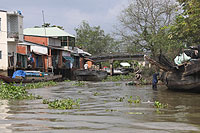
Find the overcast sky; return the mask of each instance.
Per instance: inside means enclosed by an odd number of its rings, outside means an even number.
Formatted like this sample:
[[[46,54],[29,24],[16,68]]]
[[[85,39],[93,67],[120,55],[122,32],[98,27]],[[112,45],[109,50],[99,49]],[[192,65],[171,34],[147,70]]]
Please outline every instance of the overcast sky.
[[[0,5],[0,9],[2,10],[11,11],[20,10],[22,13],[24,17],[24,28],[33,27],[37,25],[40,26],[43,24],[42,11],[43,10],[44,10],[45,18],[45,22],[51,23],[52,25],[56,25],[63,26],[66,32],[68,32],[72,34],[75,34],[74,28],[79,26],[78,25],[84,20],[86,20],[92,26],[96,26],[100,25],[102,29],[103,29],[108,33],[112,32],[113,30],[113,26],[117,23],[116,19],[122,9],[127,6],[128,0],[1,0]]]

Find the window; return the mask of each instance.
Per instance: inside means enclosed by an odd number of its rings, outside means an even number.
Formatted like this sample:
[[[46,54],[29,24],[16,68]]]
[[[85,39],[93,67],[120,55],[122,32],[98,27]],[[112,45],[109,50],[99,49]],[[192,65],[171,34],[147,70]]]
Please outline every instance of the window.
[[[0,59],[2,59],[2,51],[0,51]]]

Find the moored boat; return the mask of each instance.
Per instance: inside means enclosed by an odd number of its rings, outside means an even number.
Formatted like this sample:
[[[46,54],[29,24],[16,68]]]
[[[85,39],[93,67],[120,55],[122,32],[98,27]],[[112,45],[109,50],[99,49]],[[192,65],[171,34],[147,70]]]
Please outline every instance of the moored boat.
[[[161,79],[169,89],[176,90],[194,90],[199,89],[200,91],[200,59],[192,59],[183,63],[184,64],[174,66],[167,61],[165,57],[163,61],[163,57],[165,56],[161,56],[160,60],[158,61],[152,59],[146,56],[145,58],[152,64],[156,65],[159,68],[163,70],[163,72],[161,76]]]
[[[55,75],[51,74],[43,73],[36,71],[29,71],[25,72],[21,70],[20,71],[19,69],[20,73],[14,73],[12,77],[0,75],[0,80],[1,80],[7,83],[31,83],[40,82],[51,81],[60,80],[62,77],[62,75]]]
[[[100,81],[106,78],[107,77],[107,73],[106,71],[98,70],[76,70],[75,69],[74,74],[77,80],[86,81]]]

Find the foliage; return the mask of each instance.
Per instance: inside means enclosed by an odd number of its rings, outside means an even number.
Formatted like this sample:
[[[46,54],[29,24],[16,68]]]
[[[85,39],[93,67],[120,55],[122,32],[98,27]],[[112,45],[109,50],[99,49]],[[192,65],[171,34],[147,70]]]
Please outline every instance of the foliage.
[[[79,81],[71,85],[76,86],[84,86],[85,84],[85,82],[83,81]]]
[[[154,104],[155,107],[158,108],[165,108],[169,106],[166,104],[160,103],[159,101],[155,101]]]
[[[108,81],[113,81],[113,82],[117,81],[121,81],[132,80],[134,78],[134,74],[129,74],[127,75],[119,75],[113,76],[109,76],[104,80],[103,81],[103,82]]]
[[[136,96],[136,99],[133,99],[133,97],[131,95],[128,99],[128,103],[132,103],[130,104],[135,103],[141,103],[141,100],[139,96]]]
[[[97,96],[101,94],[98,92],[96,92],[92,95]]]
[[[74,109],[79,108],[80,104],[80,99],[72,100],[74,99],[69,98],[60,100],[57,99],[53,101],[50,101],[46,99],[43,100],[43,104],[48,104],[48,107],[54,109],[59,109],[63,110],[70,109]]]
[[[63,26],[60,26],[52,25],[49,23],[45,23],[41,26],[44,27],[56,27],[62,30],[64,30]],[[40,26],[34,26],[34,28],[40,28]]]
[[[19,86],[15,86],[11,84],[1,84],[0,87],[0,98],[3,99],[17,99],[21,100],[26,99],[41,99],[41,97],[39,96],[34,96],[31,94],[30,94],[27,92],[25,87],[20,85]]]
[[[127,45],[129,50],[132,52],[150,51],[155,58],[157,52],[163,47],[164,47],[168,44],[165,40],[167,36],[162,36],[165,35],[166,31],[162,29],[162,28],[171,24],[172,23],[172,19],[175,14],[175,9],[176,5],[170,0],[150,0],[152,1],[146,0],[132,0],[129,4],[127,8],[124,9],[119,17],[119,20],[120,24],[116,29],[116,33],[121,39],[123,43]]]
[[[100,26],[96,26],[92,27],[86,22],[84,20],[78,28],[75,28],[76,34],[76,46],[80,47],[85,50],[94,55],[99,55],[104,53],[108,53],[112,52],[112,50],[116,44],[116,43],[112,37],[111,38],[110,34],[106,34],[105,35],[104,30],[102,30]]]
[[[26,84],[25,87],[27,89],[32,89],[39,88],[52,86],[56,86],[57,84],[57,83],[53,81],[49,81],[47,82],[42,82],[34,83]]]
[[[200,41],[200,5],[200,1],[198,0],[178,0],[180,4],[181,8],[179,9],[183,12],[176,16],[176,20],[174,24],[171,26],[170,27],[171,33],[170,35],[172,39],[181,41],[183,43],[187,46],[196,45],[198,45]]]

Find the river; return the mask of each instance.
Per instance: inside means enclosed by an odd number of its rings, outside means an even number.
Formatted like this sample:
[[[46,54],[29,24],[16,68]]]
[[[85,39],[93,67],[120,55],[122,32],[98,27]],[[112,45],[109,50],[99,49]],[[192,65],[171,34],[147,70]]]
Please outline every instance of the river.
[[[84,133],[103,132],[110,133],[114,132],[127,133],[156,133],[154,132],[163,133],[187,133],[194,132],[192,133],[200,132],[200,93],[176,92],[168,90],[163,86],[159,86],[157,91],[152,90],[150,86],[128,86],[123,82],[88,82],[83,86],[76,86],[72,84],[75,82],[62,82],[57,86],[30,90],[30,92],[37,95],[41,95],[45,99],[56,99],[71,98],[75,99],[80,98],[80,109],[64,110],[48,109],[48,104],[42,104],[42,99],[36,100],[9,101],[3,100],[0,103],[0,132],[37,132],[46,133],[57,132]],[[128,103],[127,100],[130,96],[135,97],[140,97],[142,103]],[[159,109],[159,110],[154,107],[154,100],[164,104],[168,104],[167,108]],[[120,98],[124,100],[119,101]]]

